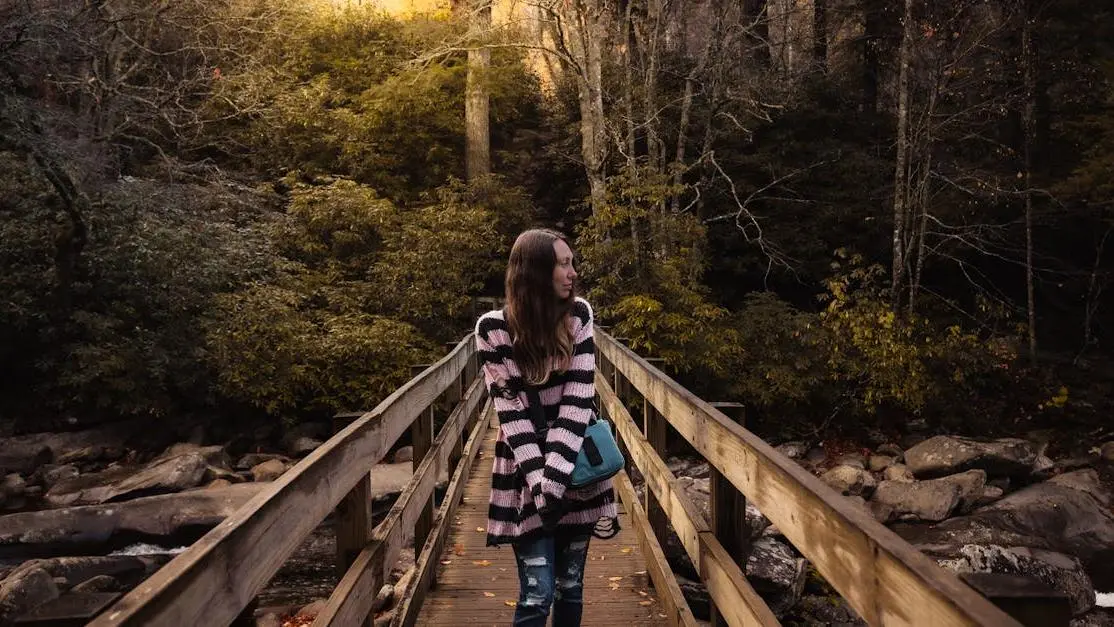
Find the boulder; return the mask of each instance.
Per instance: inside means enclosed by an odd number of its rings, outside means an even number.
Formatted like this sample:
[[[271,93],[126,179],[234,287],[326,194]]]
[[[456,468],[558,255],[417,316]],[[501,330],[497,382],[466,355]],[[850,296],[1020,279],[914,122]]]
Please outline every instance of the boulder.
[[[962,504],[973,505],[978,496],[981,496],[985,481],[985,473],[979,469],[939,479],[908,483],[895,481],[883,481],[875,491],[871,502],[877,504],[871,507],[876,516],[886,508],[890,508],[894,517],[927,521],[941,521],[946,519]]]
[[[867,471],[861,468],[850,465],[838,465],[829,470],[821,476],[822,480],[836,491],[842,494],[855,495],[868,495],[873,491],[877,484],[873,476]]]
[[[765,537],[757,540],[753,543],[745,565],[745,575],[756,591],[766,602],[775,615],[781,616],[796,604],[803,591],[806,577],[805,560],[797,556],[790,546],[773,538]]]
[[[155,459],[167,459],[190,453],[195,453],[202,456],[208,465],[221,468],[232,469],[232,461],[225,448],[219,445],[203,446],[188,442],[172,444],[161,454]]]
[[[47,494],[51,502],[56,505],[84,505],[126,500],[138,497],[161,493],[176,492],[201,485],[205,479],[208,465],[205,455],[195,451],[167,458],[156,459],[137,471],[129,468],[117,468],[98,473],[83,475],[69,481],[62,481],[51,488]]]
[[[867,627],[867,625],[837,592],[830,595],[804,594],[799,600],[796,606],[790,610],[789,619],[784,624],[812,627]]]
[[[295,616],[295,618],[316,618],[325,608],[327,604],[326,600],[322,599],[318,599],[306,605],[299,610]]]
[[[134,499],[128,502],[16,513],[0,516],[0,556],[48,555],[78,547],[103,546],[117,534],[169,537],[191,529],[206,529],[217,525],[256,494],[262,486],[248,483],[223,489],[199,490]]]
[[[695,618],[705,621],[709,620],[710,614],[711,601],[705,585],[701,582],[690,579],[681,575],[676,575],[676,579],[680,590]]]
[[[940,565],[956,572],[997,573],[1032,577],[1055,590],[1067,596],[1074,616],[1078,616],[1090,610],[1095,604],[1095,591],[1079,560],[1070,556],[1050,551],[1025,547],[1014,547],[1008,548],[997,545],[977,545],[970,544],[952,548],[949,555],[931,554]]]
[[[910,483],[916,480],[914,476],[909,470],[908,467],[902,464],[896,464],[886,468],[883,472],[883,476],[886,481],[891,481],[905,483]]]
[[[1099,452],[1099,457],[1104,461],[1110,463],[1114,463],[1114,441],[1110,441],[1101,445]]]
[[[971,469],[982,469],[989,475],[1028,476],[1038,456],[1037,446],[1026,440],[1014,438],[1005,438],[989,441],[983,441],[955,436],[935,436],[916,445],[905,452],[905,463],[917,477],[939,477]]]
[[[249,470],[254,467],[265,462],[277,459],[288,465],[292,460],[284,455],[269,453],[248,453],[243,456],[235,463],[234,468],[238,470]]]
[[[1095,470],[1085,469],[1059,475],[1050,480],[1025,487],[971,513],[931,526],[895,526],[895,531],[926,552],[943,547],[971,544],[1038,548],[1074,556],[1082,562],[1098,589],[1114,590],[1114,512],[1111,508],[1114,498],[1102,485]]]
[[[852,467],[865,470],[867,467],[867,460],[863,455],[856,453],[852,453],[850,454],[846,454],[837,459],[835,463],[837,465],[841,465],[852,466]]]
[[[23,497],[27,488],[27,483],[23,476],[17,473],[11,473],[0,479],[0,492],[6,499],[15,499]]]
[[[69,464],[61,465],[49,464],[41,468],[36,473],[33,480],[48,489],[60,482],[75,479],[80,475],[80,471],[75,465]]]
[[[868,468],[873,472],[882,472],[897,462],[894,457],[878,454],[870,456],[868,463]]]
[[[87,593],[92,593],[115,592],[120,590],[120,584],[116,579],[108,575],[97,575],[78,584],[72,587],[72,592]]]
[[[18,568],[0,583],[0,624],[7,624],[15,618],[40,605],[57,598],[60,593],[52,576],[45,570],[34,565],[24,568]]]
[[[1069,627],[1114,627],[1114,609],[1097,607],[1086,614],[1072,619],[1070,623]]]
[[[876,454],[893,457],[896,463],[904,460],[904,451],[897,443],[888,442],[880,445],[876,448]]]
[[[286,464],[282,461],[278,459],[274,459],[261,463],[251,468],[253,480],[257,482],[267,482],[275,480],[283,474],[287,468]]]
[[[286,446],[286,451],[292,456],[297,458],[305,456],[312,452],[317,448],[322,445],[322,441],[309,437],[303,436],[292,440]]]
[[[996,486],[987,485],[983,489],[981,494],[976,500],[974,504],[975,507],[979,507],[987,505],[1000,499],[1005,495],[1002,489]]]
[[[240,483],[246,481],[239,473],[229,470],[225,467],[214,466],[210,465],[206,469],[205,481],[210,484],[215,481],[222,480],[228,483]]]
[[[283,623],[282,619],[278,614],[269,612],[260,615],[255,618],[255,627],[282,627]]]
[[[376,596],[371,609],[372,614],[377,613],[387,608],[394,598],[394,588],[390,583],[382,585]]]
[[[397,463],[412,462],[413,458],[413,446],[405,446],[396,450],[392,458],[393,463]]]
[[[767,528],[771,526],[771,521],[763,515],[753,503],[748,500],[746,503],[745,518],[747,527],[749,530],[749,537],[752,539],[757,537],[764,532]]]
[[[775,447],[775,450],[791,459],[802,459],[809,450],[807,443],[799,441],[789,441]]]

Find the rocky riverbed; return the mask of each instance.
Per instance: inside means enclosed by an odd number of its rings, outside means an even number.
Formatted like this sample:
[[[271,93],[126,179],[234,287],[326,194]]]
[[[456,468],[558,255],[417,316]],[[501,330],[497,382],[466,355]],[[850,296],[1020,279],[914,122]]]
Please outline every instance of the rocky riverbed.
[[[1070,609],[1073,627],[1114,626],[1114,610],[1109,609],[1109,596],[1095,593],[1114,589],[1114,441],[1098,445],[1082,454],[1053,459],[1047,456],[1048,447],[1037,440],[1010,438],[987,441],[939,435],[905,448],[885,442],[874,449],[836,455],[804,442],[785,442],[776,448],[819,477],[840,494],[886,524],[942,566],[958,573],[998,573],[1016,575],[1064,601]],[[748,503],[746,523],[753,546],[745,568],[748,579],[786,625],[853,625],[864,624],[758,509]],[[664,548],[696,615],[707,616],[708,597],[680,543],[674,535]],[[702,460],[672,457],[667,462],[690,498],[708,515],[710,468]]]
[[[243,442],[207,443],[203,432],[154,452],[129,447],[130,437],[118,426],[72,433],[25,435],[0,441],[0,510],[0,555],[0,625],[8,624],[19,616],[62,598],[85,593],[126,592],[157,570],[321,444],[327,434],[325,425],[305,425],[276,437],[261,437],[245,446]],[[257,598],[261,620],[273,622],[329,595],[339,578],[334,566],[335,538],[330,517],[309,535]],[[376,513],[383,515],[412,476],[411,448],[402,446],[372,472],[372,490]],[[412,552],[407,552],[391,580],[397,581],[412,562]]]

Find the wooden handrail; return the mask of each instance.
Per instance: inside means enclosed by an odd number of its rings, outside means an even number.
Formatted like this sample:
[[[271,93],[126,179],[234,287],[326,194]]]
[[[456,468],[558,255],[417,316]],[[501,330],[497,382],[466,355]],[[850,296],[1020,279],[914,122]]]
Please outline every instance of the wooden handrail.
[[[647,489],[653,492],[707,588],[710,596],[718,608],[723,608],[730,625],[755,625],[773,627],[780,624],[765,602],[750,585],[742,571],[714,536],[703,515],[679,485],[676,478],[637,427],[626,408],[602,376],[597,376],[596,389],[601,398],[602,403],[627,449],[631,460],[643,475]]]
[[[1017,622],[874,519],[866,510],[853,504],[811,474],[597,328],[595,339],[599,354],[619,371],[708,462],[760,509],[870,625],[950,625],[1019,626]]]
[[[448,355],[388,396],[378,405],[324,443],[233,514],[89,624],[98,627],[121,625],[218,625],[230,623],[275,574],[289,556],[336,505],[385,454],[418,414],[458,380],[475,351],[473,335],[468,336]]]
[[[470,388],[464,400],[451,415],[405,489],[396,500],[387,516],[374,530],[366,548],[362,550],[329,597],[325,607],[318,615],[313,623],[314,627],[358,625],[369,613],[375,596],[424,510],[432,495],[441,470],[446,468],[456,440],[466,428],[480,403],[486,398],[486,390],[482,380],[476,379]]]

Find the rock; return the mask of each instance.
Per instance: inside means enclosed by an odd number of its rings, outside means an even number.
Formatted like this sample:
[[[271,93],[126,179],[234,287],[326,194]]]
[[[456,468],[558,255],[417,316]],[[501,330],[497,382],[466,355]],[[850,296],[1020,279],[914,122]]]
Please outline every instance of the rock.
[[[226,479],[215,479],[205,486],[205,490],[216,490],[226,488],[234,484]]]
[[[114,592],[120,589],[119,582],[111,576],[105,575],[97,575],[80,583],[72,588],[72,592],[87,593],[91,593]]]
[[[286,464],[290,464],[293,460],[281,454],[259,453],[250,453],[244,455],[235,463],[234,468],[238,470],[248,470],[260,464],[273,460],[279,460]]]
[[[1108,608],[1096,608],[1081,616],[1073,618],[1068,627],[1114,627],[1114,609]]]
[[[809,450],[808,444],[798,441],[791,441],[776,446],[775,449],[780,453],[791,459],[802,459]]]
[[[125,500],[158,493],[177,492],[201,485],[205,478],[208,465],[204,456],[196,451],[168,458],[156,459],[139,470],[119,468],[91,475],[84,475],[72,480],[58,483],[47,493],[55,505],[83,505]],[[114,479],[105,484],[99,484],[99,480]]]
[[[303,436],[295,439],[288,444],[286,449],[289,454],[294,457],[302,457],[312,452],[317,448],[322,445],[322,441],[312,438]]]
[[[803,595],[787,617],[791,619],[783,624],[801,625],[811,627],[867,627],[867,625],[837,592],[827,596],[808,594]]]
[[[760,538],[753,543],[746,562],[745,575],[756,591],[766,602],[775,615],[782,616],[799,600],[804,587],[806,573],[804,559],[798,557],[789,546],[773,538]]]
[[[823,463],[827,458],[827,452],[821,447],[814,447],[809,449],[804,458],[805,461],[811,464],[816,465]]]
[[[15,618],[38,606],[59,597],[59,591],[52,576],[45,570],[35,565],[21,570],[19,568],[0,583],[0,624],[7,624]]]
[[[245,480],[240,474],[227,469],[227,468],[209,465],[206,469],[205,481],[211,483],[218,480],[222,480],[228,483],[240,483]]]
[[[287,468],[285,463],[278,459],[273,459],[252,467],[251,471],[254,481],[259,482],[266,482],[275,480],[283,474]]]
[[[745,517],[747,527],[750,531],[749,536],[752,539],[758,537],[767,528],[772,524],[770,520],[763,515],[753,503],[748,500],[746,503]]]
[[[696,479],[700,479],[709,478],[711,471],[710,464],[707,462],[698,462],[687,469],[686,474],[687,475]]]
[[[906,465],[896,464],[886,468],[883,472],[883,476],[886,481],[890,481],[904,483],[910,483],[916,480]]]
[[[303,607],[299,610],[295,616],[295,618],[316,618],[325,608],[327,604],[326,600],[322,599],[318,599]]]
[[[23,497],[27,487],[27,483],[23,476],[17,473],[11,473],[0,479],[0,493],[9,499],[13,499]]]
[[[30,473],[43,464],[50,463],[54,456],[51,448],[41,441],[36,440],[21,442],[21,438],[9,438],[0,445],[0,473],[16,472],[21,473]]]
[[[376,596],[371,609],[372,614],[378,613],[387,607],[393,599],[394,595],[394,587],[390,584],[384,584],[380,589]]]
[[[883,455],[872,455],[868,461],[869,470],[873,472],[882,472],[894,464],[896,460],[894,457]]]
[[[1053,473],[1057,474],[1094,466],[1098,463],[1100,459],[1098,455],[1091,454],[1089,455],[1078,456],[1056,460],[1054,463]]]
[[[1066,595],[1070,602],[1073,616],[1083,614],[1095,605],[1095,591],[1079,560],[1070,556],[1050,551],[1025,547],[1013,547],[1007,548],[997,545],[982,545],[968,544],[957,548],[951,557],[937,557],[937,563],[956,572],[982,572],[1024,575],[1035,578],[1053,589]]]
[[[1099,452],[1100,459],[1108,463],[1114,463],[1114,441],[1110,441],[1101,445]]]
[[[866,460],[863,455],[853,453],[842,456],[836,460],[836,465],[842,465],[849,466],[863,470],[867,469]]]
[[[283,622],[280,616],[274,613],[265,613],[255,618],[255,627],[282,627]]]
[[[413,462],[413,446],[404,446],[395,451],[392,460],[395,463]]]
[[[996,477],[994,478],[989,478],[987,482],[987,486],[992,486],[1001,489],[1003,493],[1008,492],[1012,481],[1007,477]]]
[[[1004,438],[986,442],[955,436],[935,436],[916,445],[905,452],[905,462],[916,477],[937,477],[971,469],[983,469],[988,475],[1025,476],[1029,474],[1037,457],[1037,447],[1029,441],[1013,438]]]
[[[1044,455],[1039,455],[1034,461],[1031,470],[1032,474],[1044,477],[1051,476],[1051,472],[1055,467],[1055,463],[1048,457]]]
[[[68,464],[66,465],[50,465],[42,470],[40,474],[41,484],[48,489],[56,484],[60,482],[77,478],[80,474],[78,467]]]
[[[397,613],[393,610],[381,616],[376,617],[373,623],[373,627],[389,627],[394,621],[396,614]]]
[[[923,550],[928,551],[934,547],[970,544],[1032,547],[1068,554],[1080,559],[1098,589],[1114,590],[1114,512],[1111,508],[1114,497],[1101,485],[1097,472],[1091,468],[1058,475],[1047,481],[1031,485],[1012,493],[989,505],[979,508],[969,515],[955,518],[930,527],[895,527],[895,531]]]
[[[983,488],[982,493],[977,499],[975,503],[975,507],[980,507],[994,502],[1000,499],[1004,496],[1003,490],[999,487],[987,485]]]
[[[870,473],[862,469],[847,465],[840,465],[834,467],[822,475],[821,479],[835,490],[843,494],[856,495],[870,494],[877,485],[876,481]]]
[[[883,481],[876,490],[871,503],[877,503],[878,510],[873,510],[877,516],[884,511],[884,507],[892,508],[892,516],[933,522],[945,520],[962,504],[973,505],[977,496],[981,495],[985,480],[985,473],[979,469],[939,479],[909,483],[892,481]]]
[[[84,546],[105,544],[114,535],[125,534],[161,537],[173,536],[186,529],[211,528],[252,498],[263,487],[257,484],[241,484],[222,489],[202,490],[140,498],[125,502],[18,513],[0,516],[0,558],[8,555],[51,554],[70,544]]]
[[[878,446],[876,449],[876,454],[894,457],[895,463],[904,460],[904,451],[897,443],[888,442]]]
[[[710,617],[710,610],[711,604],[710,597],[705,586],[702,582],[692,580],[686,577],[680,575],[676,575],[677,583],[695,618],[707,621]]]
[[[195,453],[202,456],[208,465],[221,468],[228,469],[232,468],[232,461],[224,447],[219,445],[207,446],[200,446],[196,444],[186,442],[184,443],[178,443],[170,446],[160,455],[155,459],[167,459],[190,453]]]

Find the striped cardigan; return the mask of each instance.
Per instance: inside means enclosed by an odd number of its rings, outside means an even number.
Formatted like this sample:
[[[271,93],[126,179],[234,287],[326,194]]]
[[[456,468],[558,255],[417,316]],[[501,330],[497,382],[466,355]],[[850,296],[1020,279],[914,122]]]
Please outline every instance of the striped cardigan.
[[[480,362],[499,420],[500,428],[495,450],[487,527],[487,542],[489,546],[529,539],[543,533],[540,512],[562,511],[557,527],[561,531],[592,533],[601,538],[612,537],[618,530],[617,508],[611,480],[607,480],[582,489],[569,489],[570,474],[581,446],[585,429],[593,413],[595,362],[592,309],[587,301],[577,297],[569,320],[574,336],[573,357],[566,373],[552,372],[548,380],[538,388],[549,427],[544,443],[539,441],[531,420],[522,373],[513,360],[512,343],[503,310],[487,312],[477,320],[475,335]],[[505,388],[518,391],[511,400],[500,395],[499,380],[504,380]]]

